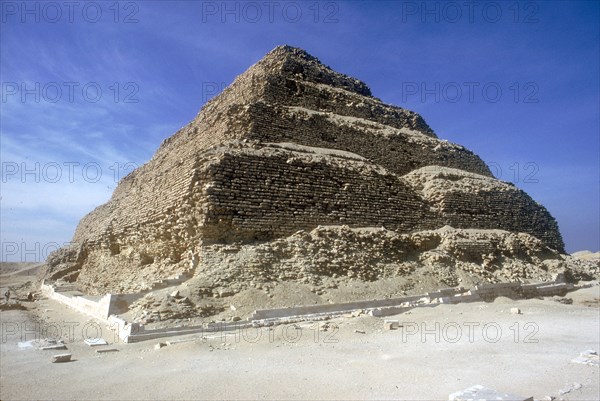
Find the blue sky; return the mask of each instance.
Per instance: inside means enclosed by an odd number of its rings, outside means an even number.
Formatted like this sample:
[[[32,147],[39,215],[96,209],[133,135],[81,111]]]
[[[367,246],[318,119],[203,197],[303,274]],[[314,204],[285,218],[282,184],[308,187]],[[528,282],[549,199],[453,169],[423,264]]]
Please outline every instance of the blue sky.
[[[557,219],[568,250],[599,250],[600,66],[599,2],[474,2],[350,1],[240,2],[164,1],[80,1],[69,7],[62,2],[2,1],[0,33],[1,113],[1,260],[41,260],[58,245],[69,241],[80,218],[110,197],[119,178],[149,159],[163,140],[194,118],[205,100],[280,43],[301,47],[334,69],[365,81],[377,98],[419,112],[440,137],[463,145],[480,155],[501,179],[513,182],[550,210]]]

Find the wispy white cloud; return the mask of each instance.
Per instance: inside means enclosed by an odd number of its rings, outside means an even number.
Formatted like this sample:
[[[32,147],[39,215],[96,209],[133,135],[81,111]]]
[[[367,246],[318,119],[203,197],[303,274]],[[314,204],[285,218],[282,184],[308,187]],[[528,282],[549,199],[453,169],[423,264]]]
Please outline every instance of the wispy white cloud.
[[[505,18],[499,24],[422,23],[418,14],[410,22],[402,21],[401,2],[335,2],[339,7],[336,24],[313,23],[313,2],[302,3],[305,16],[299,24],[284,21],[279,9],[275,23],[221,23],[220,16],[202,22],[202,2],[154,1],[139,3],[138,24],[116,24],[108,19],[100,23],[19,24],[3,25],[0,50],[0,72],[2,83],[24,83],[29,89],[38,84],[78,82],[75,101],[68,101],[66,91],[58,102],[32,101],[29,95],[23,103],[18,93],[1,103],[0,154],[3,162],[32,164],[58,162],[99,163],[104,173],[99,183],[76,182],[38,183],[13,180],[1,183],[2,237],[39,239],[70,238],[79,217],[107,199],[115,185],[110,166],[116,163],[143,163],[149,159],[162,140],[193,118],[202,102],[202,82],[227,83],[274,46],[285,43],[304,47],[334,68],[365,80],[383,100],[402,105],[401,82],[500,81],[505,90],[514,81],[537,80],[543,102],[536,107],[504,102],[497,104],[457,104],[416,101],[412,104],[444,138],[464,144],[483,156],[484,160],[501,164],[507,170],[515,162],[535,161],[540,167],[540,184],[523,187],[564,221],[578,221],[567,240],[582,243],[582,236],[597,238],[598,222],[581,222],[576,211],[598,206],[590,191],[597,190],[597,155],[590,150],[598,148],[598,37],[597,6],[562,3],[540,9],[538,24],[519,24]],[[95,104],[83,98],[80,87],[92,81],[102,87],[103,97]],[[137,84],[136,103],[123,102],[127,82]],[[120,93],[116,101],[111,86],[117,82]],[[583,233],[579,236],[572,234],[578,226]],[[321,9],[320,19],[328,12]]]

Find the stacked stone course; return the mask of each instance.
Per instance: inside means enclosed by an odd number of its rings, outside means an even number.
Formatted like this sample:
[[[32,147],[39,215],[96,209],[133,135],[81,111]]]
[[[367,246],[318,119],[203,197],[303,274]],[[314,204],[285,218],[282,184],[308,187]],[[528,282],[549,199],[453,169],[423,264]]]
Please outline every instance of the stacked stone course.
[[[469,228],[484,229],[495,228],[513,232],[522,232],[530,234],[538,238],[553,249],[564,252],[564,245],[556,221],[545,208],[536,202],[523,191],[508,183],[487,177],[452,168],[434,166],[430,166],[413,171],[403,177],[429,204],[437,210],[439,217],[438,226],[448,225],[457,228]]]
[[[300,229],[309,230],[321,224],[328,225],[346,224],[353,227],[368,226],[386,227],[401,231],[412,231],[428,220],[429,208],[398,176],[368,161],[345,159],[328,154],[304,153],[277,148],[266,147],[259,150],[248,148],[230,150],[223,147],[224,154],[213,162],[205,165],[206,175],[202,181],[209,182],[206,201],[208,208],[202,237],[216,241],[237,241],[268,240],[289,235]]]
[[[84,256],[75,269],[67,263],[49,263],[47,276],[57,277],[62,271],[90,292],[141,288],[140,282],[163,279],[186,270],[208,244],[245,243],[271,241],[288,236],[299,230],[311,230],[320,225],[347,225],[351,227],[382,227],[404,233],[435,229],[448,225],[458,228],[500,229],[531,234],[553,249],[564,253],[562,240],[555,221],[545,208],[514,187],[493,178],[489,169],[479,157],[463,147],[439,139],[418,113],[387,105],[372,96],[368,87],[362,82],[332,70],[302,50],[283,46],[277,48],[239,77],[221,94],[208,102],[192,122],[164,141],[152,159],[122,180],[108,203],[97,208],[81,220],[73,239]]]

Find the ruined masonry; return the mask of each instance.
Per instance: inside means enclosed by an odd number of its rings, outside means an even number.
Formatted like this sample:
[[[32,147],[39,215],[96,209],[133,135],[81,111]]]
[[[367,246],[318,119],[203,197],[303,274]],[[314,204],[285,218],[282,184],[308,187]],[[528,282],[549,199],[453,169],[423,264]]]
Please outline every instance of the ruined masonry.
[[[262,246],[264,266],[278,261],[277,241],[324,227],[339,226],[352,230],[367,228],[384,230],[398,236],[446,227],[447,232],[464,229],[500,230],[554,254],[564,253],[564,246],[556,222],[546,209],[512,184],[495,179],[486,165],[474,152],[439,138],[417,113],[384,103],[374,97],[365,83],[334,71],[301,49],[283,46],[270,52],[203,107],[195,119],[163,142],[150,161],[122,179],[109,202],[95,209],[80,221],[73,238],[74,245],[50,255],[44,275],[48,281],[59,279],[72,283],[89,294],[119,293],[149,290],[159,280],[194,277],[204,270],[223,268],[224,259],[215,260],[209,252],[229,247]],[[405,238],[396,243],[395,263],[419,247]],[[474,241],[474,248],[493,253],[496,245]],[[438,238],[431,248],[444,241]],[[327,257],[319,263],[327,265]]]

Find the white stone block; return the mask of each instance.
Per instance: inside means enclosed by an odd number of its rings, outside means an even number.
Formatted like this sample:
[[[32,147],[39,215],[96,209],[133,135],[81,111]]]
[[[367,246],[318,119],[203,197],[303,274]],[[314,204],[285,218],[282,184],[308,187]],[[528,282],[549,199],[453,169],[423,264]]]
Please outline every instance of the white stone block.
[[[52,363],[58,363],[69,362],[71,359],[72,354],[57,354],[52,357]]]
[[[399,325],[399,321],[397,320],[386,320],[388,319],[384,320],[384,329],[387,330],[392,330],[397,329]]]

